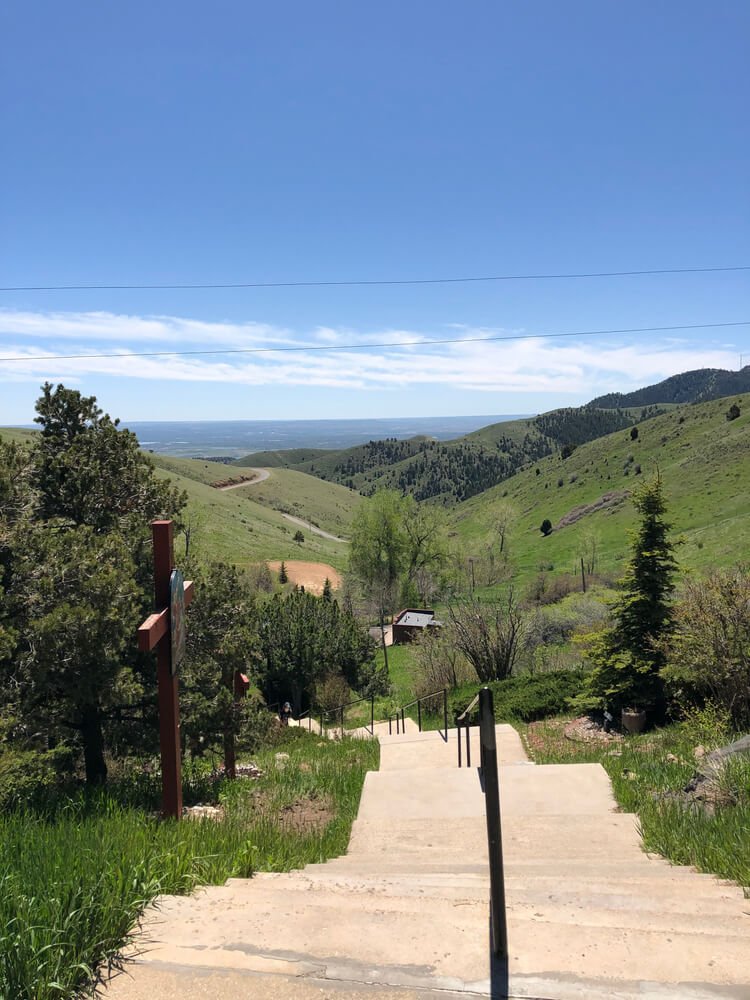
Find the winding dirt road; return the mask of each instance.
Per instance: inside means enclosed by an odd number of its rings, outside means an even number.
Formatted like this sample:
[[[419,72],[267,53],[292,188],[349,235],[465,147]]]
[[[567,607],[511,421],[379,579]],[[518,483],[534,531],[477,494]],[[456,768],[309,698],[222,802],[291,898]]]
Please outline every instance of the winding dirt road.
[[[270,473],[268,469],[254,468],[249,468],[248,471],[255,474],[253,478],[234,483],[224,486],[216,487],[221,491],[226,491],[239,488],[244,486],[255,485],[269,478]]]

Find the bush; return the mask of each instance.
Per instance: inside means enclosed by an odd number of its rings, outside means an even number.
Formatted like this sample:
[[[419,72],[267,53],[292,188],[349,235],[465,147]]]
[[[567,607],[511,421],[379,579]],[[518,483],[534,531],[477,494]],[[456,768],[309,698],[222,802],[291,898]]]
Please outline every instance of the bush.
[[[570,699],[582,690],[586,674],[579,668],[535,675],[523,674],[488,684],[493,693],[496,722],[516,721],[531,722],[566,712]],[[478,688],[475,684],[458,689],[449,696],[449,711],[455,719],[465,708],[477,692]]]
[[[725,415],[727,421],[732,421],[738,418],[741,414],[739,406],[735,403],[730,406]]]
[[[545,518],[540,526],[540,530],[545,537],[549,535],[552,531],[552,525],[551,521],[547,518]]]
[[[716,571],[703,580],[688,580],[681,601],[674,611],[673,633],[665,645],[667,662],[662,671],[670,695],[674,700],[698,703],[708,699],[728,713],[737,729],[750,725],[750,581],[746,567],[738,567],[732,570]]]
[[[435,633],[429,633],[412,644],[416,668],[416,674],[414,682],[414,695],[419,698],[445,688],[454,689],[460,685],[476,680],[476,672],[453,642],[449,633],[445,629]],[[427,703],[428,710],[433,711],[443,702],[439,697],[434,705]]]

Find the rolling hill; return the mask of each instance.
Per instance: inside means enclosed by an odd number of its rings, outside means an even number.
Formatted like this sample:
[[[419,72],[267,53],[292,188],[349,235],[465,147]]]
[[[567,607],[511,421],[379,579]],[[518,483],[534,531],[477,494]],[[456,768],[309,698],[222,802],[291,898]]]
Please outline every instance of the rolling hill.
[[[628,552],[628,531],[634,524],[634,510],[627,497],[644,476],[661,473],[675,537],[682,539],[677,554],[682,569],[695,570],[750,561],[750,394],[678,407],[640,423],[635,441],[626,429],[581,445],[565,460],[558,454],[547,456],[496,487],[458,505],[449,512],[454,538],[463,553],[478,559],[486,555],[490,544],[498,551],[497,523],[510,518],[505,550],[521,581],[527,582],[542,571],[577,572],[581,555],[594,538],[598,551],[598,570],[615,578],[622,572]],[[741,415],[730,422],[726,415],[731,402],[739,406]],[[546,517],[554,527],[549,537],[544,537],[539,528]]]
[[[639,407],[665,403],[678,404],[702,402],[725,397],[733,394],[750,392],[750,366],[746,366],[738,371],[718,369],[699,369],[672,376],[661,382],[626,394],[612,393],[598,397],[590,402],[592,406],[607,408]]]
[[[497,423],[451,441],[438,441],[421,436],[404,440],[390,439],[374,441],[347,449],[322,453],[301,462],[296,453],[273,453],[274,461],[285,461],[286,467],[343,485],[369,496],[379,488],[391,488],[414,495],[417,500],[432,500],[448,506],[483,492],[512,475],[525,465],[566,446],[575,446],[614,430],[631,426],[636,417],[625,411],[586,407],[558,409],[533,418]],[[238,460],[235,465],[245,467],[261,464],[265,453],[257,453]]]

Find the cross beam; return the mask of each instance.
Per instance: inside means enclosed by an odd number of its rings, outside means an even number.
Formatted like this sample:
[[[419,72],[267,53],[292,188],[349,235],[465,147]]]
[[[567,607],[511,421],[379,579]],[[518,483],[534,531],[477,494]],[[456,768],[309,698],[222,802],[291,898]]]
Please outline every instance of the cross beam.
[[[154,559],[154,587],[156,611],[145,620],[138,630],[138,649],[145,653],[155,649],[157,654],[158,696],[162,782],[162,811],[165,816],[179,819],[182,813],[182,793],[177,672],[172,669],[170,602],[170,579],[174,565],[173,542],[173,522],[169,520],[157,520],[152,523]],[[192,581],[184,581],[184,603],[187,607],[193,599],[194,589]]]
[[[169,635],[170,617],[169,608],[165,607],[161,611],[151,614],[138,629],[137,635],[138,639],[138,649],[142,652],[151,652],[163,638]],[[192,602],[194,595],[194,586],[193,581],[184,581],[184,601],[186,608]]]

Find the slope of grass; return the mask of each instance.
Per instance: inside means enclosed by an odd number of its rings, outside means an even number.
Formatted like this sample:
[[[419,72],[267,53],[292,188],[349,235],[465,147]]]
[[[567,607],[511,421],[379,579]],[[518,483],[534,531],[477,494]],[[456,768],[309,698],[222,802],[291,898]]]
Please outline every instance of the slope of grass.
[[[323,449],[297,448],[299,449],[273,450],[252,453],[235,460],[233,465],[266,468],[284,468],[296,465],[300,463],[322,459],[336,452],[336,449]]]
[[[335,542],[304,531],[305,542],[301,545],[292,541],[297,527],[285,519],[282,514],[250,499],[245,490],[220,491],[208,485],[158,468],[157,475],[171,479],[178,488],[185,490],[188,496],[187,507],[180,519],[191,528],[191,550],[200,557],[225,560],[242,567],[268,559],[290,560],[294,559],[328,563],[339,569],[345,568],[348,556],[348,547],[345,543]],[[180,534],[176,540],[175,553],[178,560],[184,556],[184,536]]]
[[[256,870],[284,871],[344,853],[367,771],[378,767],[379,747],[374,740],[321,741],[299,729],[289,731],[284,748],[290,756],[283,771],[275,768],[274,747],[255,757],[264,774],[258,781],[220,782],[217,790],[225,812],[224,820],[161,822],[145,810],[121,805],[111,794],[75,800],[48,816],[15,814],[0,817],[0,996],[9,1000],[64,1000],[81,994],[97,967],[115,957],[147,903],[159,893],[185,894],[199,884],[221,884],[229,877],[248,877]],[[288,809],[318,801],[325,804],[327,822],[316,828],[287,822]]]
[[[149,453],[149,456],[155,467],[169,473],[209,485],[243,475],[242,473],[222,463],[205,461],[200,459],[182,458],[156,453]]]
[[[645,477],[660,472],[664,481],[669,520],[674,524],[673,537],[682,541],[676,554],[682,569],[699,570],[750,560],[750,536],[746,529],[750,503],[750,395],[679,407],[639,424],[636,441],[627,429],[578,447],[566,461],[555,455],[544,458],[500,485],[457,506],[449,515],[463,550],[480,555],[490,543],[498,545],[495,526],[500,510],[510,508],[514,521],[506,539],[506,549],[520,585],[527,585],[542,568],[559,572],[576,573],[589,536],[596,538],[598,571],[619,577],[628,555],[628,532],[636,519],[627,495]],[[725,415],[730,403],[736,401],[743,412],[737,420],[727,421]],[[545,538],[539,530],[544,518],[551,520],[554,530]],[[586,506],[597,504],[605,494],[613,494],[610,502],[586,513]]]
[[[238,488],[234,493],[274,510],[301,518],[333,534],[343,537],[349,536],[353,517],[362,500],[361,495],[337,484],[324,481],[314,476],[286,469],[271,469],[269,478],[255,485]]]
[[[30,429],[16,428],[6,428],[0,428],[0,438],[7,442],[11,442],[19,444],[28,444],[32,442],[34,437],[38,432]]]

